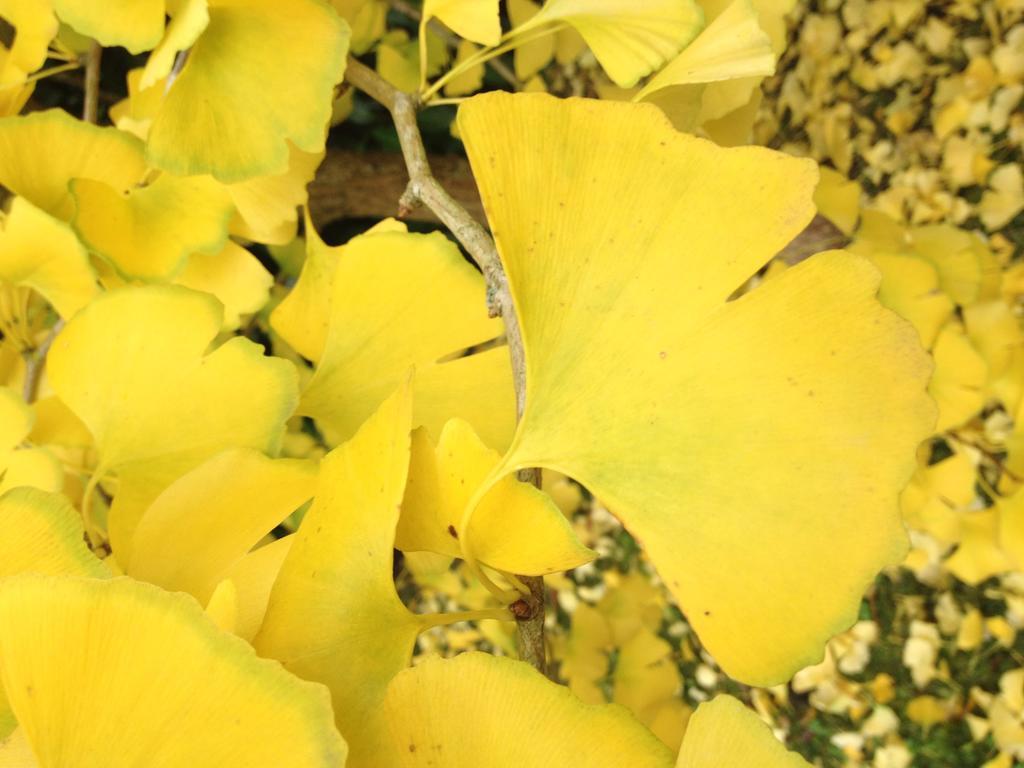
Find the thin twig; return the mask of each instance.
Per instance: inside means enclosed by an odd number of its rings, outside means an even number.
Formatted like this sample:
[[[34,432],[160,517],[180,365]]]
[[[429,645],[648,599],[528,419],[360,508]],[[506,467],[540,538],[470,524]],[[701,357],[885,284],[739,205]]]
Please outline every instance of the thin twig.
[[[543,674],[547,674],[545,634],[545,601],[546,593],[543,577],[519,577],[529,589],[529,594],[512,606],[512,611],[516,618],[520,657]],[[518,480],[532,484],[540,489],[542,476],[540,468],[521,470],[517,476]]]
[[[38,387],[47,354],[55,339],[64,326],[64,319],[58,319],[40,346],[34,350],[25,352],[25,361],[26,367],[23,384],[23,397],[26,403],[32,404],[35,400],[38,392]]]
[[[345,79],[389,110],[395,125],[410,181],[400,201],[400,210],[413,209],[421,204],[429,208],[460,242],[481,270],[487,283],[489,311],[492,317],[503,317],[510,354],[517,407],[517,419],[522,417],[526,395],[526,370],[521,331],[508,283],[494,241],[484,228],[440,185],[432,174],[417,121],[418,98],[414,95],[399,91],[368,67],[350,56]],[[540,671],[545,672],[544,639],[544,580],[537,578],[521,578],[530,590],[530,595],[523,597],[512,610],[516,613],[521,657]],[[529,470],[520,473],[520,479],[540,486],[540,470]]]
[[[102,46],[94,40],[86,56],[84,92],[83,121],[95,125],[98,121],[98,111],[100,87],[100,75],[102,55]]]
[[[58,319],[42,343],[36,349],[26,351],[24,357],[26,367],[23,384],[23,397],[26,403],[33,403],[37,397],[39,383],[50,347],[64,326],[64,319]],[[96,124],[98,119],[98,110],[100,91],[100,70],[102,55],[102,47],[95,40],[86,55],[85,66],[83,120],[88,123]]]

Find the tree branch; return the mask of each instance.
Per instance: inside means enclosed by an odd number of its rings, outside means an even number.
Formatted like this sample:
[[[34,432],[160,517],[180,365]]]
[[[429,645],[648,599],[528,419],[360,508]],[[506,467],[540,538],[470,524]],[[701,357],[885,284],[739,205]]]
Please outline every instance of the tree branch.
[[[367,219],[378,220],[395,215],[396,206],[407,186],[409,177],[401,153],[383,151],[369,152],[332,148],[328,152],[308,190],[308,206],[314,221],[325,225],[341,219]],[[462,155],[430,155],[429,162],[434,178],[475,220],[484,221],[484,212],[468,162]],[[437,217],[426,206],[405,213],[408,220],[438,222]]]
[[[395,125],[409,177],[409,183],[400,201],[401,209],[413,209],[421,204],[427,206],[460,242],[484,274],[488,290],[488,304],[491,315],[503,317],[510,354],[516,396],[517,418],[521,418],[525,406],[526,380],[525,360],[521,331],[507,280],[494,241],[486,231],[438,182],[432,173],[417,122],[418,98],[414,95],[398,91],[374,71],[350,56],[345,77],[348,82],[388,109]],[[521,657],[543,673],[546,669],[543,638],[544,622],[543,579],[523,578],[532,593],[521,600],[517,620]],[[528,479],[540,487],[540,471],[532,470]]]
[[[400,199],[408,183],[408,174],[402,156],[396,152],[367,152],[330,148],[309,188],[308,206],[315,222],[326,224],[337,220],[362,218],[378,220],[394,215],[396,201]],[[473,219],[480,221],[484,219],[483,207],[468,162],[460,155],[428,155],[429,165],[436,180]],[[850,239],[819,213],[808,227],[776,256],[791,265],[821,251],[846,247]],[[428,207],[404,211],[407,219],[436,223],[439,219]]]
[[[86,55],[86,63],[84,83],[84,95],[83,120],[88,123],[96,124],[98,120],[98,111],[100,87],[100,74],[102,54],[102,48],[99,43],[94,41]]]

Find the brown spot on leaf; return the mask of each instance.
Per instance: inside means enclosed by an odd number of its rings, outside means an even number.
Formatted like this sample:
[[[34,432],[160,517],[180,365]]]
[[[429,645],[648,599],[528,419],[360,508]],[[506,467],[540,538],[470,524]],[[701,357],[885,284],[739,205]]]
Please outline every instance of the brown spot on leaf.
[[[458,538],[458,533],[454,525],[448,525],[447,530],[450,536],[457,540]]]

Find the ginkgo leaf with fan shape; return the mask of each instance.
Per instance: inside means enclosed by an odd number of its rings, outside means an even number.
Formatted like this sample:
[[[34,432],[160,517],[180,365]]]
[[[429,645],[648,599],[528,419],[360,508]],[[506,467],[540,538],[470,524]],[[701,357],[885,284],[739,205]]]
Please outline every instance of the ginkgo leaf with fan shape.
[[[270,292],[274,284],[274,278],[253,253],[229,239],[219,253],[210,254],[198,252],[192,253],[174,279],[175,284],[215,295],[224,307],[222,329],[235,330],[241,325],[243,317],[252,315],[262,309],[270,299]]]
[[[126,195],[104,183],[86,179],[72,180],[70,188],[77,207],[72,224],[82,241],[96,253],[104,257],[125,277],[137,279],[167,279],[178,272],[191,253],[215,254],[223,249],[228,237],[228,224],[234,212],[231,200],[225,189],[209,177],[181,178],[164,174],[147,186],[132,190]]]
[[[651,0],[641,3],[630,0],[548,0],[538,13],[510,33],[513,39],[530,35],[536,30],[547,25],[570,25],[580,33],[609,77],[620,87],[632,87],[643,77],[655,71],[674,56],[698,34],[703,25],[703,12],[693,0]]]
[[[854,622],[862,593],[878,569],[900,561],[907,547],[896,498],[915,467],[915,448],[934,425],[934,406],[924,392],[931,366],[911,327],[876,302],[877,272],[860,257],[835,252],[815,256],[734,302],[728,297],[812,219],[815,165],[759,148],[724,149],[675,131],[655,106],[491,93],[462,104],[458,119],[511,288],[524,341],[527,372],[526,407],[512,446],[491,480],[525,467],[548,467],[574,477],[601,498],[639,540],[709,651],[731,676],[752,684],[776,684],[820,657],[827,639]]]
[[[464,39],[489,46],[497,45],[501,36],[501,30],[498,0],[425,0],[421,28],[423,30],[431,18],[436,18]]]
[[[227,184],[288,171],[289,145],[313,154],[323,150],[332,107],[334,86],[343,78],[350,31],[347,24],[323,0],[209,0],[209,21],[190,49],[186,63],[170,87],[150,127],[146,151],[150,164],[180,176],[208,174]]]
[[[323,458],[314,501],[299,527],[271,592],[265,620],[253,643],[259,654],[280,660],[287,669],[303,678],[325,683],[331,691],[338,726],[351,748],[350,767],[379,765],[384,736],[378,712],[389,680],[410,662],[415,637],[423,628],[420,618],[406,609],[396,592],[392,572],[394,537],[408,468],[412,406],[410,381],[405,381],[348,441]]]
[[[57,16],[78,33],[95,39],[105,47],[122,46],[134,55],[152,49],[159,43],[164,31],[166,0],[106,0],[102,3],[97,3],[92,0],[51,0]]]
[[[677,56],[658,72],[633,99],[637,101],[651,101],[661,107],[679,130],[692,130],[699,122],[705,84],[725,80],[768,75],[774,73],[775,59],[770,40],[758,23],[758,16],[751,0],[734,0],[723,13],[716,18]]]
[[[68,319],[92,299],[99,291],[95,273],[89,262],[88,255],[70,227],[41,210],[23,197],[15,197],[6,216],[0,219],[0,281],[32,288],[45,298],[63,318]]]
[[[270,314],[270,325],[289,345],[305,358],[315,363],[319,362],[323,354],[330,324],[331,306],[335,272],[346,246],[328,246],[318,234],[307,209],[305,216],[305,256],[299,276],[293,287]],[[394,219],[385,219],[361,234],[361,238],[384,232],[407,232],[406,225]]]
[[[109,516],[109,535],[116,558],[123,563],[130,562],[133,533],[144,510],[172,481],[228,447],[247,447],[274,453],[297,400],[297,375],[287,361],[265,357],[262,348],[246,339],[236,336],[210,352],[208,348],[222,327],[222,309],[212,296],[176,286],[155,285],[121,288],[103,294],[73,318],[55,340],[48,357],[48,377],[55,392],[88,427],[96,441],[99,457],[93,481],[115,472],[119,484]]]
[[[12,192],[22,196],[39,208],[65,221],[70,220],[75,207],[68,186],[71,179],[88,179],[102,182],[121,192],[126,192],[140,182],[146,172],[143,148],[137,137],[110,127],[97,127],[72,117],[62,110],[53,109],[25,115],[0,118],[0,183]],[[40,147],[46,147],[46,151],[38,151]]]
[[[282,521],[312,497],[317,477],[315,462],[296,459],[270,459],[256,450],[237,448],[220,453],[174,482],[157,497],[139,521],[131,547],[131,558],[125,565],[125,572],[132,577],[154,583],[170,591],[188,592],[205,606],[217,587],[249,552]]]
[[[586,705],[564,687],[551,682],[526,663],[472,651],[450,660],[431,658],[397,675],[389,686],[382,708],[391,738],[383,764],[397,768],[443,765],[447,768],[469,768],[480,765],[481,757],[486,755],[488,768],[516,768],[545,765],[575,765],[588,768],[670,768],[673,758],[667,747],[619,705]]]
[[[700,706],[689,721],[677,762],[668,748],[619,705],[585,705],[567,689],[547,679],[525,663],[472,651],[449,660],[430,658],[395,677],[388,689],[384,710],[392,736],[388,764],[397,768],[443,765],[447,768],[473,768],[485,754],[488,766],[496,768],[543,765],[576,765],[587,768],[671,768],[722,768],[740,766],[763,768],[809,768],[799,755],[787,751],[755,713],[730,696],[720,696]]]
[[[453,419],[445,424],[436,447],[422,427],[414,432],[409,477],[396,538],[396,546],[403,551],[430,551],[455,557],[461,554],[460,543],[455,535],[463,513],[474,493],[501,459],[500,454],[488,448],[465,421]],[[597,554],[581,544],[564,516],[548,496],[538,489],[509,475],[494,486],[483,500],[466,535],[472,538],[472,547],[481,563],[499,571],[525,575],[539,575],[570,570],[593,560]]]
[[[6,40],[4,44],[0,44],[0,115],[14,115],[20,111],[34,90],[35,82],[28,79],[30,75],[40,69],[47,59],[49,45],[58,32],[59,23],[48,3],[40,2],[29,3],[22,0],[0,0],[0,17],[17,32],[12,40]]]
[[[0,579],[22,573],[33,573],[58,576],[65,575],[105,578],[110,576],[109,569],[86,547],[81,517],[64,496],[29,487],[19,487],[0,495],[0,528],[3,532],[0,542]],[[2,681],[0,679],[0,740],[4,739],[15,727],[16,721],[5,696]],[[0,745],[0,756],[4,751]]]
[[[299,680],[275,663],[258,658],[245,642],[219,630],[189,595],[167,593],[154,586],[124,578],[105,580],[23,575],[0,581],[0,674],[20,727],[14,744],[0,745],[0,764],[4,752],[27,742],[39,768],[76,764],[107,767],[204,765],[291,766],[298,768],[336,768],[345,762],[346,745],[334,727],[329,695],[322,686]]]
[[[459,417],[470,423],[486,444],[501,449],[507,446],[515,415],[513,386],[507,348],[497,347],[467,355],[463,351],[492,341],[501,334],[501,321],[488,317],[484,277],[464,259],[456,246],[439,232],[426,235],[397,232],[381,232],[352,239],[336,253],[336,265],[320,269],[318,280],[330,280],[330,301],[326,336],[314,374],[304,391],[298,412],[313,417],[333,444],[347,439],[406,376],[410,367],[416,366],[413,426],[425,425],[436,435],[450,417]],[[312,347],[316,337],[311,335],[299,348]]]
[[[22,444],[29,435],[35,420],[34,409],[25,402],[20,394],[8,387],[0,386],[0,493],[22,486],[29,486],[46,491],[59,491],[63,488],[64,474],[63,467],[55,456],[43,447]]]

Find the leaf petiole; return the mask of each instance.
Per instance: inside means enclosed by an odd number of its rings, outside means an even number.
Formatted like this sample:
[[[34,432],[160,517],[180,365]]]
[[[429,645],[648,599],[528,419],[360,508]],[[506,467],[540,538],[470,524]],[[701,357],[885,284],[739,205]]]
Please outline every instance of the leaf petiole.
[[[423,631],[442,626],[446,626],[465,621],[481,621],[486,620],[511,621],[515,618],[509,609],[505,607],[499,608],[432,614],[426,614],[418,616]]]

